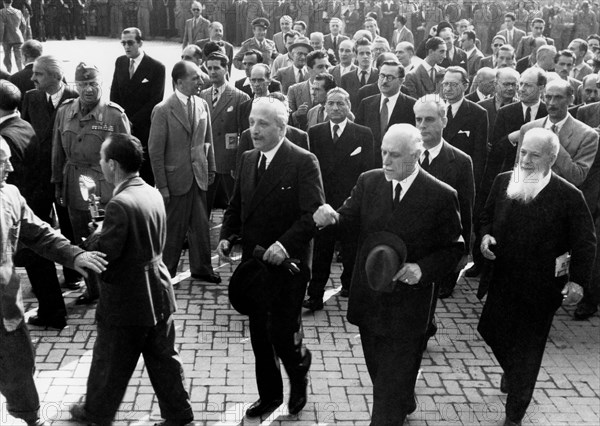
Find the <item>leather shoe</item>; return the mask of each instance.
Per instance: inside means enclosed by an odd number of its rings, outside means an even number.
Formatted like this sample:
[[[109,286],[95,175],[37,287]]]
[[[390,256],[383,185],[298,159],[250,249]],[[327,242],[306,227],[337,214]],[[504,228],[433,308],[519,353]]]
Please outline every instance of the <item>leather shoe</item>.
[[[506,417],[504,424],[504,426],[521,426],[521,421],[515,422],[507,418]]]
[[[345,288],[342,288],[340,292],[339,293],[340,296],[343,297],[349,297],[349,289]]]
[[[574,312],[573,316],[575,320],[585,320],[589,318],[595,314],[598,310],[598,306],[592,303],[586,302],[579,302],[576,309]]]
[[[445,299],[451,296],[453,292],[453,289],[444,287],[442,287],[439,292],[438,297],[440,299]]]
[[[265,414],[270,413],[274,411],[282,404],[283,400],[282,398],[272,400],[264,401],[264,402],[260,399],[254,402],[246,411],[246,416],[250,418],[261,417]]]
[[[74,404],[76,405],[72,405],[69,411],[73,420],[80,423],[90,424],[90,421],[86,412],[84,404]]]
[[[502,373],[500,384],[500,390],[501,392],[506,394],[509,393],[509,386],[504,373],[503,375]]]
[[[66,327],[66,319],[63,317],[58,317],[50,319],[51,318],[43,318],[37,315],[29,317],[27,323],[30,325],[47,328],[48,327],[58,329],[60,330]]]
[[[294,415],[298,414],[303,409],[307,402],[307,389],[308,381],[307,374],[311,364],[312,358],[311,352],[307,349],[305,349],[306,351],[299,366],[298,367],[294,379],[290,381],[290,397],[288,403],[288,408],[289,414]]]
[[[212,272],[214,273],[206,274],[191,274],[192,278],[202,281],[217,284],[221,283],[221,279],[220,274]]]
[[[86,294],[85,294],[78,297],[75,302],[76,305],[90,305],[96,303],[98,298],[93,298]]]
[[[477,265],[474,264],[474,265],[467,269],[464,274],[465,277],[472,278],[478,277],[481,273],[481,267]]]
[[[303,301],[302,306],[307,309],[314,312],[315,311],[324,309],[323,308],[323,301],[319,299],[314,298],[310,298]]]
[[[70,290],[80,290],[83,285],[83,281],[79,280],[81,281],[72,281],[74,282],[69,281],[65,281],[62,285],[62,287],[67,289]]]

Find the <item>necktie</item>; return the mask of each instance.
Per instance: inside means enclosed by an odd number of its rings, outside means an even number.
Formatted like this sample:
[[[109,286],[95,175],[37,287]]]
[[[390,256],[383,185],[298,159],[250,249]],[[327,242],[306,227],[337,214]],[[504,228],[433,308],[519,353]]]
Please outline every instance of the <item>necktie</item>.
[[[452,107],[450,104],[447,109],[447,116],[448,120],[452,120],[453,118]]]
[[[380,112],[380,127],[382,138],[383,136],[387,130],[388,124],[388,109],[387,104],[390,100],[386,97],[384,97],[382,106]]]
[[[507,31],[507,44],[511,44],[512,46],[512,31]]]
[[[433,83],[435,83],[435,69],[436,68],[432,67],[430,73],[430,77]]]
[[[393,206],[395,210],[399,205],[400,201],[401,189],[402,191],[401,184],[397,182],[394,193]]]
[[[317,118],[317,123],[321,123],[324,122],[324,107],[321,105],[319,109],[318,115]]]
[[[51,115],[54,111],[54,104],[53,104],[51,96],[48,96],[47,101],[48,101],[47,106],[48,111]]]
[[[333,51],[336,52],[337,52],[337,38],[335,35],[333,38]]]
[[[302,69],[299,69],[298,72],[298,82],[302,82],[303,80],[303,74]]]
[[[430,165],[429,156],[429,151],[427,150],[425,150],[423,154],[424,156],[424,158],[422,162],[421,163],[421,167],[425,170],[427,171],[428,170]]]
[[[531,107],[527,107],[525,117],[525,123],[529,123],[531,120]]]
[[[134,64],[134,60],[132,59],[130,59],[129,71],[130,79],[133,77],[135,71]]]
[[[551,127],[551,131],[556,134],[558,134],[558,126],[557,128],[556,124],[553,124]]]
[[[361,86],[367,85],[366,84],[366,77],[367,71],[363,71],[365,70],[361,71],[361,78],[360,82]]]
[[[256,183],[258,184],[260,181],[266,170],[266,157],[265,155],[261,153],[261,154],[257,170],[257,176]]]
[[[213,94],[212,103],[213,108],[215,108],[217,103],[219,99],[219,92],[218,88],[214,88]]]
[[[339,126],[340,125],[336,124],[333,127],[333,135],[332,137],[334,145],[336,142],[337,144],[337,142],[339,138],[338,134]]]
[[[193,132],[194,122],[194,111],[192,98],[191,95],[188,99],[187,104],[187,110],[188,118],[192,132]]]

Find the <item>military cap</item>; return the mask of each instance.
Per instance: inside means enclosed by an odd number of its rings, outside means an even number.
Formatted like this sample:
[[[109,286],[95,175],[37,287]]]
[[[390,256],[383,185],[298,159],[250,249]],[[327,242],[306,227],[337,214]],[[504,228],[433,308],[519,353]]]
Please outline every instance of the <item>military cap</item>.
[[[79,82],[92,80],[98,77],[100,73],[98,68],[94,65],[81,62],[76,68],[75,77],[75,81]]]
[[[259,18],[254,19],[251,24],[254,29],[255,26],[259,26],[264,28],[265,29],[269,28],[270,24],[269,20],[263,17],[259,17]]]

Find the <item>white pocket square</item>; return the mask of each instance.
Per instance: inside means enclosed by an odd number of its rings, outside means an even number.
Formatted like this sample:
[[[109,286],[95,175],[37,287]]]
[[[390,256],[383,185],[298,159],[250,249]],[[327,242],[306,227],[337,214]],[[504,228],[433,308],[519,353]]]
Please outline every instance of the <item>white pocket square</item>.
[[[144,84],[142,83],[147,83],[150,81],[146,78],[144,78],[141,83]]]
[[[226,112],[228,112],[228,113],[233,111],[233,106],[229,106],[231,107],[227,108]]]
[[[470,131],[462,131],[462,130],[457,133],[459,134],[465,134],[468,138],[470,135]]]
[[[362,147],[359,147],[355,149],[350,155],[350,156],[354,156],[362,152]]]

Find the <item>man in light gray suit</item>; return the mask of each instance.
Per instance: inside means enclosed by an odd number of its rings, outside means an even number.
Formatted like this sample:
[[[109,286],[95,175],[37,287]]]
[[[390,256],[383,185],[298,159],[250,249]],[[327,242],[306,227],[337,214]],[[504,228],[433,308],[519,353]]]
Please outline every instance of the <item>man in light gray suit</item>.
[[[186,20],[184,29],[184,33],[182,43],[183,43],[182,47],[185,48],[188,44],[192,44],[198,40],[209,38],[210,34],[209,28],[210,26],[210,21],[203,17],[201,15],[203,8],[202,4],[195,0],[192,4],[191,9],[193,16],[191,19]]]
[[[341,86],[341,80],[342,76],[349,72],[356,71],[358,67],[353,63],[355,58],[354,51],[354,42],[351,40],[343,40],[339,45],[338,51],[339,59],[339,64],[334,67],[330,70],[330,74],[334,77],[335,82],[337,86]]]
[[[200,95],[208,105],[211,121],[213,145],[216,167],[216,174],[214,183],[209,187],[208,196],[208,211],[211,211],[217,191],[222,188],[229,200],[233,192],[236,163],[236,155],[238,143],[238,133],[240,126],[238,120],[240,104],[251,99],[248,95],[229,84],[226,79],[228,59],[225,55],[215,52],[207,57],[206,66],[213,86],[202,91]]]
[[[165,201],[167,216],[167,239],[162,257],[171,275],[175,277],[186,234],[188,238],[191,277],[215,283],[220,282],[220,278],[212,269],[206,198],[207,187],[214,181],[215,165],[212,143],[212,131],[208,107],[204,100],[195,95],[200,85],[200,69],[191,61],[181,61],[176,63],[171,74],[175,88],[175,93],[157,105],[152,112],[149,140],[149,155],[157,187]]]
[[[509,12],[504,15],[504,20],[506,28],[502,30],[497,33],[505,38],[506,43],[511,45],[515,49],[517,48],[521,39],[526,36],[525,31],[515,27],[514,24],[516,20],[516,16],[512,13]]]
[[[330,66],[328,58],[328,54],[325,51],[319,50],[310,53],[307,58],[307,67],[309,71],[309,79],[301,83],[298,83],[291,86],[288,92],[289,107],[292,112],[292,124],[297,127],[302,120],[302,116],[306,116],[308,112],[315,104],[311,91],[311,87],[314,81],[315,76],[322,72],[326,72]]]

